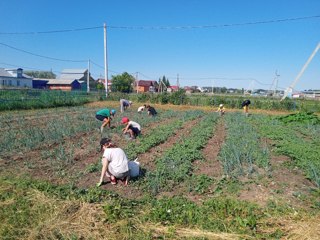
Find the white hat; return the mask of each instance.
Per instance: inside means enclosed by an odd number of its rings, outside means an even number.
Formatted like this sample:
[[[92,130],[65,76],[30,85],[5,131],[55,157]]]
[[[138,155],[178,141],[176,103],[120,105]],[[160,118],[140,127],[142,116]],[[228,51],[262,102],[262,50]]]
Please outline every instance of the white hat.
[[[223,104],[220,104],[219,107],[223,107]]]
[[[129,104],[132,104],[132,101],[129,101]]]

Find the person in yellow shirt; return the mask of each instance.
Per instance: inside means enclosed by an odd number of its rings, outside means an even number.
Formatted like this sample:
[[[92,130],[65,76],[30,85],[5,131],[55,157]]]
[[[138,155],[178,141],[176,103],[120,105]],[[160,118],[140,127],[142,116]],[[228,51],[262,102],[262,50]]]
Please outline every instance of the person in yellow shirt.
[[[249,111],[248,113],[249,109],[249,105],[251,104],[251,101],[248,99],[244,101],[243,100],[242,104],[241,104],[244,110],[245,115],[248,116],[249,116]]]
[[[225,114],[225,109],[223,104],[220,104],[216,112],[219,112],[220,117],[221,116]]]

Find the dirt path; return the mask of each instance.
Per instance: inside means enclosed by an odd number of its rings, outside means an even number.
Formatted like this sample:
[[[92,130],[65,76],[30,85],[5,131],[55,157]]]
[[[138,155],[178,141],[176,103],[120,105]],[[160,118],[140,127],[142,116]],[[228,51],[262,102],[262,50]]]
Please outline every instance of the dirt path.
[[[218,159],[218,155],[221,147],[225,140],[226,134],[225,124],[224,123],[223,118],[221,118],[215,127],[214,136],[210,139],[209,140],[206,146],[203,150],[203,153],[205,160],[203,161],[198,160],[194,162],[194,173],[198,175],[200,174],[204,174],[210,177],[212,177],[216,179],[221,177],[223,175],[223,171],[222,166]]]
[[[148,171],[154,170],[155,168],[155,161],[158,157],[159,159],[165,151],[179,141],[185,137],[190,134],[192,128],[196,123],[200,121],[200,118],[184,123],[183,128],[179,130],[174,135],[170,137],[163,143],[158,145],[147,152],[139,155],[138,157],[141,164]]]

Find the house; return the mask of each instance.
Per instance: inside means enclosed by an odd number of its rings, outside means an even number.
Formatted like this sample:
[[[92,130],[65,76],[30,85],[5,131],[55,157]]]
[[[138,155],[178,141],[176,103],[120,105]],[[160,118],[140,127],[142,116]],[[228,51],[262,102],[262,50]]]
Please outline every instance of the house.
[[[81,85],[78,80],[74,80],[56,79],[48,79],[47,86],[48,89],[53,90],[61,90],[66,91],[77,90],[81,90]]]
[[[167,88],[167,92],[175,92],[179,90],[179,86],[171,86]]]
[[[194,92],[194,89],[192,87],[186,86],[185,85],[184,89],[186,93],[186,94],[190,94]]]
[[[158,90],[158,85],[157,81],[151,80],[138,80],[136,81],[135,82],[135,86],[134,88],[137,93],[142,92],[157,92]]]
[[[96,82],[98,83],[96,84],[103,84],[105,87],[105,79],[103,78],[98,78]],[[111,92],[112,86],[112,80],[110,79],[108,79],[108,92]]]
[[[29,76],[23,73],[23,69],[22,68],[14,69],[10,69],[0,68],[0,88],[11,87],[11,88],[15,87],[22,88],[32,88],[32,77]]]
[[[309,98],[320,99],[320,90],[306,90],[301,93],[303,94],[305,98]]]
[[[47,84],[49,80],[50,79],[34,78],[33,77],[32,84],[32,88],[37,89],[45,89],[47,88]]]
[[[302,98],[303,96],[304,95],[300,92],[295,92],[291,94],[291,97],[289,93],[288,95],[289,97],[296,98]]]
[[[61,80],[76,80],[81,84],[81,88],[79,89],[86,90],[87,88],[87,87],[88,69],[64,69],[61,73],[60,77],[58,78]],[[90,89],[95,88],[96,88],[96,83],[94,80],[90,75],[90,72],[89,75],[89,81]]]

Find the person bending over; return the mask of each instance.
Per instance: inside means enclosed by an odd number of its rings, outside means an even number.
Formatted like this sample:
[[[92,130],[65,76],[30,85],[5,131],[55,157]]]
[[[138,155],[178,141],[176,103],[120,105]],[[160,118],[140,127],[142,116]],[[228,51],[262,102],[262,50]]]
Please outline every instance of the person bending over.
[[[116,185],[118,180],[122,180],[126,186],[127,185],[130,178],[130,175],[128,162],[129,162],[125,153],[121,148],[119,148],[113,144],[109,138],[102,138],[100,142],[101,150],[102,152],[103,150],[102,165],[102,169],[99,183],[96,183],[98,187],[102,185],[105,176],[109,178],[111,183],[111,184]]]

